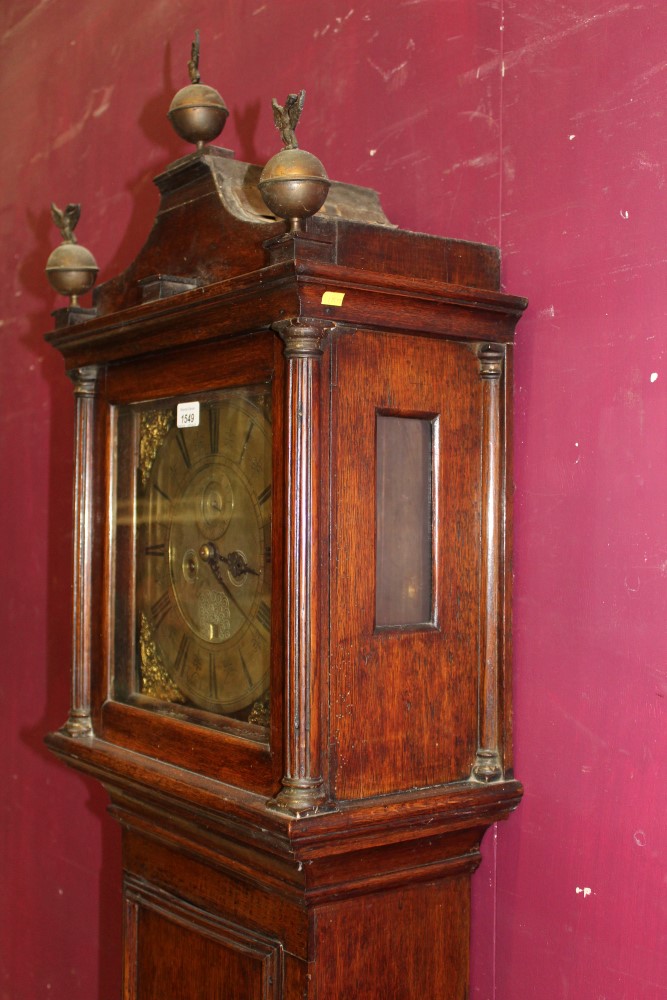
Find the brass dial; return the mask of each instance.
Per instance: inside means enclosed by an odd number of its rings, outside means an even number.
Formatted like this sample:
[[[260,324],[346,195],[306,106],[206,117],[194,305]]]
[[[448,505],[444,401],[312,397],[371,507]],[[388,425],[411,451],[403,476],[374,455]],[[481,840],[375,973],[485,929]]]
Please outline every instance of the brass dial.
[[[147,624],[160,662],[183,698],[199,707],[222,714],[240,713],[265,697],[269,683],[271,612],[271,433],[266,388],[225,392],[200,402],[197,423],[178,427],[175,402],[147,409],[142,416],[141,452],[147,456],[142,470],[137,537],[137,605],[143,622]]]

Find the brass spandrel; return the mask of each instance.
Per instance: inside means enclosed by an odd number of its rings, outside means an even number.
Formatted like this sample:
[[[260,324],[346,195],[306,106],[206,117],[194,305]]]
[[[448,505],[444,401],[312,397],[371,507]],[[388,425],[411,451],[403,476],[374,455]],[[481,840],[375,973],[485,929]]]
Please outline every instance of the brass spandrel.
[[[251,711],[248,717],[248,722],[267,727],[270,722],[270,698],[268,694],[266,697],[255,702]]]
[[[174,417],[172,411],[149,411],[141,414],[140,437],[140,461],[139,465],[142,487],[145,488],[149,479],[153,463],[160,448],[170,430],[173,425]]]
[[[142,694],[162,700],[174,703],[185,703],[185,697],[171,679],[160,661],[150,624],[146,616],[142,613],[140,617],[140,635],[139,639],[141,663],[141,688]]]

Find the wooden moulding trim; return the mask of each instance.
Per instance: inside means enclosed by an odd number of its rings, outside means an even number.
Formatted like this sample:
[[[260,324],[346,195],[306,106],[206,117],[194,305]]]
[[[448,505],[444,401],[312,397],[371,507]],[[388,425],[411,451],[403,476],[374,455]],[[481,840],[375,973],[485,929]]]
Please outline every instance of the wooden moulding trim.
[[[518,318],[527,307],[527,299],[497,291],[435,280],[348,268],[340,265],[324,264],[313,265],[299,262],[296,268],[298,282],[334,288],[338,285],[345,289],[378,293],[392,294],[404,298],[436,301],[440,304],[456,304],[475,309],[485,309],[509,314]]]
[[[297,313],[299,308],[293,265],[287,264],[265,269],[177,295],[167,299],[160,299],[65,329],[58,329],[47,334],[46,338],[64,357],[68,365],[78,366],[93,362],[127,360],[174,348],[241,336],[269,326],[276,318]]]
[[[46,735],[45,741],[48,747],[67,764],[98,779],[115,799],[120,796],[139,804],[146,804],[174,816],[182,815],[200,823],[212,830],[236,830],[245,838],[286,838],[286,825],[284,816],[266,810],[266,795],[245,790],[127,749],[90,735],[75,740],[63,729]]]
[[[362,324],[378,313],[382,318],[373,320],[373,325],[385,325],[458,335],[448,322],[446,312],[438,313],[446,305],[479,312],[487,321],[483,339],[493,339],[493,327],[500,325],[497,336],[507,338],[526,305],[526,299],[492,291],[415,278],[399,279],[395,276],[330,265],[285,261],[170,297],[143,304],[48,333],[45,338],[76,366],[92,362],[99,353],[102,360],[119,360],[176,346],[247,333],[276,321],[303,314],[318,319]],[[324,290],[345,291],[343,306],[337,308],[321,303]],[[400,299],[401,315],[394,311]],[[141,327],[141,341],[136,335]]]
[[[162,195],[177,191],[193,181],[211,175],[214,162],[219,159],[234,159],[234,151],[222,147],[206,145],[203,149],[198,149],[183,156],[172,162],[159,174],[152,179]]]
[[[254,301],[264,290],[268,292],[285,284],[294,285],[295,267],[293,260],[275,264],[205,285],[165,298],[142,303],[114,312],[98,316],[66,328],[57,328],[46,334],[46,339],[62,352],[71,345],[111,338],[129,327],[151,328],[156,324],[160,332],[180,322],[192,321],[193,309],[200,318],[202,311],[209,311],[223,304],[230,312],[238,301],[250,296]],[[272,321],[280,318],[274,313]]]
[[[296,853],[265,836],[262,840],[251,838],[246,830],[211,829],[209,824],[202,825],[196,838],[192,838],[192,819],[186,812],[182,815],[113,791],[110,812],[122,826],[140,837],[159,843],[179,856],[187,854],[212,869],[270,890],[289,891],[295,901],[305,896],[315,901],[394,888],[413,880],[426,881],[474,872],[480,861],[479,843],[489,823],[479,822],[441,833],[423,829],[418,837],[405,836],[370,846],[356,840],[349,842],[341,850],[335,837],[330,838],[317,855]]]
[[[167,805],[159,795],[112,787],[107,783],[113,802],[110,810],[122,825],[182,849],[191,850],[193,821],[199,828],[197,840],[200,853],[211,860],[234,855],[238,869],[250,877],[258,867],[268,868],[279,883],[289,881],[299,886],[303,880],[295,874],[294,862],[308,863],[314,880],[319,883],[335,881],[330,873],[348,866],[348,859],[359,857],[387,857],[393,866],[405,870],[414,868],[416,864],[405,864],[405,851],[420,857],[417,866],[440,864],[450,860],[475,856],[480,839],[489,825],[507,817],[519,800],[518,796],[489,805],[486,809],[462,811],[455,815],[431,813],[424,822],[398,825],[395,821],[383,828],[360,825],[343,829],[338,825],[333,825],[301,840],[294,836],[294,827],[275,830],[263,818],[260,830],[248,829],[247,822],[227,813],[216,814],[214,818],[182,805]]]
[[[252,793],[270,795],[275,784],[270,748],[261,729],[244,733],[242,729],[214,729],[207,726],[200,726],[188,720],[164,716],[159,713],[147,713],[145,709],[134,705],[108,700],[102,707],[100,728],[96,730],[105,741],[140,755],[151,755],[157,745],[160,749],[160,756],[165,763],[188,769],[222,782],[246,781]]]
[[[301,857],[314,856],[321,850],[345,853],[351,840],[368,847],[389,842],[489,824],[506,817],[519,803],[523,786],[517,781],[505,781],[486,785],[468,782],[354,802],[299,818],[267,808],[265,796],[228,785],[116,746],[93,736],[73,739],[62,729],[46,737],[47,746],[72,767],[97,777],[112,793],[130,796],[137,803],[148,803],[174,816],[180,815],[210,831],[261,841],[266,844],[266,849],[282,855],[286,852]]]
[[[318,856],[324,844],[327,854],[346,852],[350,841],[359,841],[370,845],[376,842],[388,843],[429,834],[433,836],[454,831],[489,825],[508,816],[519,803],[522,793],[520,782],[512,781],[486,786],[471,782],[431,789],[417,800],[410,802],[401,795],[389,795],[354,803],[347,803],[345,808],[329,815],[323,814],[313,818],[312,824],[294,824],[290,830],[291,843],[302,858]],[[494,796],[479,795],[482,790],[496,792]]]
[[[509,342],[513,339],[515,326],[522,311],[502,302],[483,298],[487,293],[476,295],[459,294],[456,286],[448,286],[453,291],[450,295],[424,293],[412,287],[390,288],[379,286],[354,284],[339,280],[326,282],[299,276],[301,308],[305,313],[329,317],[339,325],[345,325],[359,329],[393,330],[416,334],[475,342],[479,340]],[[321,302],[324,291],[333,291],[343,298],[341,305],[322,307]],[[470,322],[470,312],[475,312],[474,328]],[[473,292],[466,289],[461,292]]]
[[[350,876],[340,881],[333,883],[320,882],[317,876],[307,863],[306,871],[307,881],[305,895],[310,903],[317,904],[378,892],[385,892],[405,886],[410,887],[420,883],[463,875],[471,875],[478,867],[482,857],[478,848],[463,854],[426,863],[393,868],[355,875],[352,871],[354,856],[350,858]]]
[[[283,846],[277,850],[275,838],[259,837],[245,828],[213,829],[207,824],[199,828],[195,839],[192,835],[193,822],[190,815],[164,811],[161,807],[113,791],[109,811],[124,829],[161,844],[169,850],[194,857],[215,870],[281,891],[291,885],[296,893],[302,888],[304,878],[293,855]]]
[[[273,845],[250,843],[242,833],[233,839],[208,830],[193,841],[191,822],[157,811],[151,816],[142,804],[117,800],[115,796],[110,812],[124,827],[138,836],[160,844],[180,857],[184,854],[211,869],[269,891],[276,891],[298,903],[305,898],[312,904],[394,889],[407,885],[474,873],[481,860],[479,845],[487,824],[476,825],[465,831],[465,836],[457,835],[457,831],[438,836],[422,834],[421,838],[393,842],[369,849],[363,845],[348,844],[345,853],[323,852],[315,859],[289,853],[277,854]]]

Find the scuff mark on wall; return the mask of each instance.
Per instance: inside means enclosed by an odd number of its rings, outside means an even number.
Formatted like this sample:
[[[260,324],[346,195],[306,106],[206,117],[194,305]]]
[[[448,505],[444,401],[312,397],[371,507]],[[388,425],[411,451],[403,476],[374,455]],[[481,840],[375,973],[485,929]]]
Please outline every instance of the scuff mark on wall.
[[[526,58],[536,56],[574,35],[587,29],[596,22],[628,12],[631,6],[628,2],[603,12],[586,17],[575,16],[575,21],[567,27],[558,32],[546,35],[517,50],[505,53],[503,57],[497,55],[481,65],[474,70],[470,70],[459,76],[459,84],[463,84],[499,71],[504,75],[507,70],[512,68]]]
[[[50,6],[53,0],[40,0],[33,8],[18,21],[4,32],[0,40],[0,44],[4,44],[9,41],[12,37],[23,30],[49,6]]]
[[[346,15],[339,17],[340,16],[335,17],[332,33],[335,34],[339,34],[347,21],[351,18],[355,11],[354,8],[350,8]],[[317,39],[325,36],[332,28],[332,23],[328,22],[322,29],[316,29],[313,34],[313,38]],[[370,17],[364,17],[363,20],[370,20]]]
[[[107,111],[110,106],[114,85],[93,89],[88,97],[84,111],[80,118],[72,125],[58,136],[48,147],[37,152],[30,160],[31,164],[42,159],[48,158],[51,153],[76,138],[84,129],[89,119],[99,117]]]
[[[452,174],[461,169],[469,167],[480,168],[497,163],[498,156],[494,151],[489,153],[484,154],[459,162],[453,164],[449,167],[443,170],[443,177]]]
[[[399,86],[404,84],[408,74],[404,72],[407,68],[409,62],[406,60],[389,70],[384,70],[367,56],[367,63],[381,76],[385,83],[392,83],[393,86]],[[401,74],[399,80],[393,81],[396,74]]]

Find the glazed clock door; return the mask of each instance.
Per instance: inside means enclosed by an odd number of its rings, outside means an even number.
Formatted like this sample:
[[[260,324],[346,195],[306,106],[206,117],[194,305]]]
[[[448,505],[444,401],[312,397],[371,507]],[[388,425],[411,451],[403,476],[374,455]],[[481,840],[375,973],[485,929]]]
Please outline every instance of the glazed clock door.
[[[219,389],[184,384],[179,394],[159,395],[159,379],[147,370],[143,399],[131,398],[120,371],[109,378],[109,443],[112,474],[109,513],[109,571],[112,583],[108,697],[100,707],[105,736],[110,742],[129,742],[138,752],[149,753],[156,744],[166,759],[180,766],[193,766],[212,776],[255,781],[257,789],[272,791],[279,725],[272,716],[273,702],[279,702],[274,676],[279,659],[275,621],[281,610],[275,594],[274,499],[277,442],[272,419],[277,407],[273,337],[253,341],[255,378],[233,371],[234,356],[227,347],[214,360],[228,384]]]

